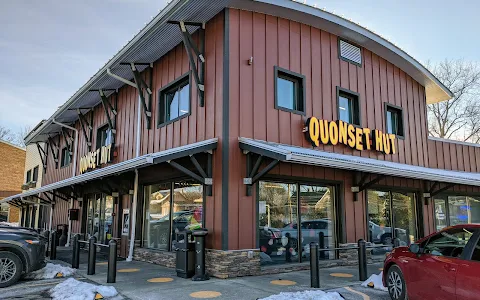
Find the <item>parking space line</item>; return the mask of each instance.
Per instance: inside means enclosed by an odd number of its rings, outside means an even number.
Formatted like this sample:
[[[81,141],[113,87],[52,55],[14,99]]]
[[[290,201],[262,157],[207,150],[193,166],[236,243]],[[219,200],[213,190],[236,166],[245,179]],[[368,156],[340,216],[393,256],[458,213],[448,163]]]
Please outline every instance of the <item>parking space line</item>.
[[[349,287],[344,287],[345,290],[346,288],[346,290],[351,292],[362,296],[363,298],[363,300],[370,300],[370,297],[367,295],[361,292],[355,290]]]

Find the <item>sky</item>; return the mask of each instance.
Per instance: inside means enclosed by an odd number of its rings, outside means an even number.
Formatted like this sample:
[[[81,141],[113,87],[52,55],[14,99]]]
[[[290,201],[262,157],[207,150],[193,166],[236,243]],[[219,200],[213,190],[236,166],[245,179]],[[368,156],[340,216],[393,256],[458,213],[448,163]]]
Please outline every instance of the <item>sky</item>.
[[[166,5],[167,0],[54,0],[31,1],[27,0],[0,0],[0,101],[0,125],[18,131],[26,126],[32,127],[42,120],[48,118],[66,101]],[[307,0],[307,4],[314,4],[359,23],[388,39],[421,62],[429,61],[434,63],[447,59],[461,59],[480,63],[480,39],[476,38],[474,30],[480,28],[480,19],[477,14],[480,9],[480,1],[465,1],[426,0],[422,1],[404,0],[377,1],[371,0],[329,0],[321,1]]]

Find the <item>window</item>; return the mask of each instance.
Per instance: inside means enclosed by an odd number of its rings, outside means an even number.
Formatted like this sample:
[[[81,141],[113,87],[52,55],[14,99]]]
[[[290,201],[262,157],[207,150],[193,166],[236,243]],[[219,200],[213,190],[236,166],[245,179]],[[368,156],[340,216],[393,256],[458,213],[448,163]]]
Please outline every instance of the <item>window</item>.
[[[440,196],[442,195],[434,197],[435,213],[435,221],[436,229],[440,230],[445,227],[461,224],[480,223],[480,197],[476,196],[454,195],[448,195]]]
[[[360,126],[359,96],[359,94],[337,87],[338,107],[338,118],[343,121],[347,123]]]
[[[387,133],[392,134],[394,134],[399,137],[404,137],[403,115],[403,111],[401,107],[399,107],[392,105],[388,103],[385,103],[386,123],[386,125]]]
[[[278,109],[300,114],[305,115],[305,91],[304,87],[305,81],[305,76],[277,67],[275,67],[275,108]]]
[[[473,233],[474,232],[466,228],[455,228],[449,230],[443,231],[427,240],[422,246],[424,249],[424,253],[439,256],[457,257],[461,257],[464,249]]]
[[[97,149],[102,147],[105,146],[112,144],[113,140],[113,135],[111,130],[110,129],[108,124],[98,129],[97,134]]]
[[[31,180],[31,178],[32,170],[28,170],[26,174],[26,179],[25,183],[29,183]]]
[[[159,97],[160,101],[159,108],[159,118],[158,125],[160,126],[169,123],[186,116],[190,114],[190,84],[188,75],[185,75],[180,78],[172,83],[161,91]]]
[[[68,148],[69,147],[64,147],[61,152],[61,167],[64,167],[69,165],[71,161],[70,152]]]
[[[182,242],[183,237],[179,235],[177,240],[177,234],[188,229],[192,230],[203,227],[203,186],[190,181],[179,181],[174,183],[170,183],[150,185],[145,187],[145,210],[143,243],[143,247],[167,251],[176,249],[177,242]]]
[[[37,182],[38,180],[38,174],[39,166],[36,166],[33,170],[33,175],[32,180],[33,182]]]
[[[360,66],[362,65],[362,59],[361,48],[353,44],[343,40],[339,39],[339,47],[338,45],[339,53],[339,58],[346,61],[354,64]]]

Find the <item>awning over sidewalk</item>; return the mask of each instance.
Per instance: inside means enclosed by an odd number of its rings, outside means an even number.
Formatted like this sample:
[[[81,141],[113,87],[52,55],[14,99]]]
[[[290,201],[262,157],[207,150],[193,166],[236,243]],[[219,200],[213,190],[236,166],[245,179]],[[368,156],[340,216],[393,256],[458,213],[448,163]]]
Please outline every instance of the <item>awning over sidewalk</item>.
[[[41,193],[50,192],[65,187],[72,186],[77,184],[86,182],[115,175],[136,169],[159,163],[172,161],[172,160],[204,152],[210,151],[216,148],[218,139],[215,138],[167,150],[141,156],[122,162],[118,163],[73,177],[32,190],[5,198],[0,203],[22,200],[24,198],[37,195]]]
[[[240,137],[239,142],[241,149],[269,157],[282,162],[287,162],[350,170],[401,177],[466,185],[480,186],[480,173],[473,173],[415,166],[387,161],[378,160],[369,158],[333,153],[311,149],[263,141]]]

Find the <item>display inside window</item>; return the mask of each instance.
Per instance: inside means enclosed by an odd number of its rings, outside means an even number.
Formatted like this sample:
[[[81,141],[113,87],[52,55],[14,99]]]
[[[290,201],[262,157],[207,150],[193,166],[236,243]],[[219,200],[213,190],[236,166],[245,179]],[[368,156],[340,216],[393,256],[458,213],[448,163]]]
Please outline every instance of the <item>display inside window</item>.
[[[159,125],[173,121],[182,117],[190,113],[190,92],[189,77],[187,76],[178,82],[173,84],[173,86],[169,87],[164,91],[161,92],[160,99],[160,110]]]
[[[102,148],[100,147],[111,145],[113,141],[113,137],[112,130],[111,131],[108,125],[106,125],[98,129],[97,136],[97,148]]]
[[[144,237],[144,247],[161,250],[170,250],[174,249],[177,242],[177,237],[182,240],[183,236],[178,234],[184,231],[203,228],[203,186],[192,181],[180,181],[173,183],[151,185],[145,187],[145,214]]]
[[[403,137],[404,136],[403,117],[402,111],[401,108],[395,107],[389,104],[386,104],[386,121],[387,133],[392,134]]]
[[[61,167],[64,167],[69,165],[71,161],[71,157],[69,148],[68,147],[64,147],[61,152]]]
[[[334,248],[335,242],[334,209],[334,187],[280,183],[263,181],[259,183],[258,220],[258,241],[261,252],[261,264],[271,264],[296,262],[308,260],[310,256],[309,242],[319,242],[319,237],[323,238],[322,244],[324,248]],[[322,259],[334,259],[334,253],[330,251],[324,251],[320,257]]]
[[[302,75],[291,72],[290,71],[281,69],[277,67],[275,70],[275,89],[276,87],[275,96],[276,97],[275,102],[276,108],[293,112],[298,113],[305,113],[305,106],[304,83],[305,79]]]
[[[462,224],[476,223],[480,223],[480,197],[476,197],[460,195],[450,195],[446,196],[439,196],[434,198],[435,208],[435,224],[438,231],[444,227]]]
[[[341,90],[338,94],[338,118],[344,122],[356,125],[360,125],[360,116],[358,95],[353,94]]]

